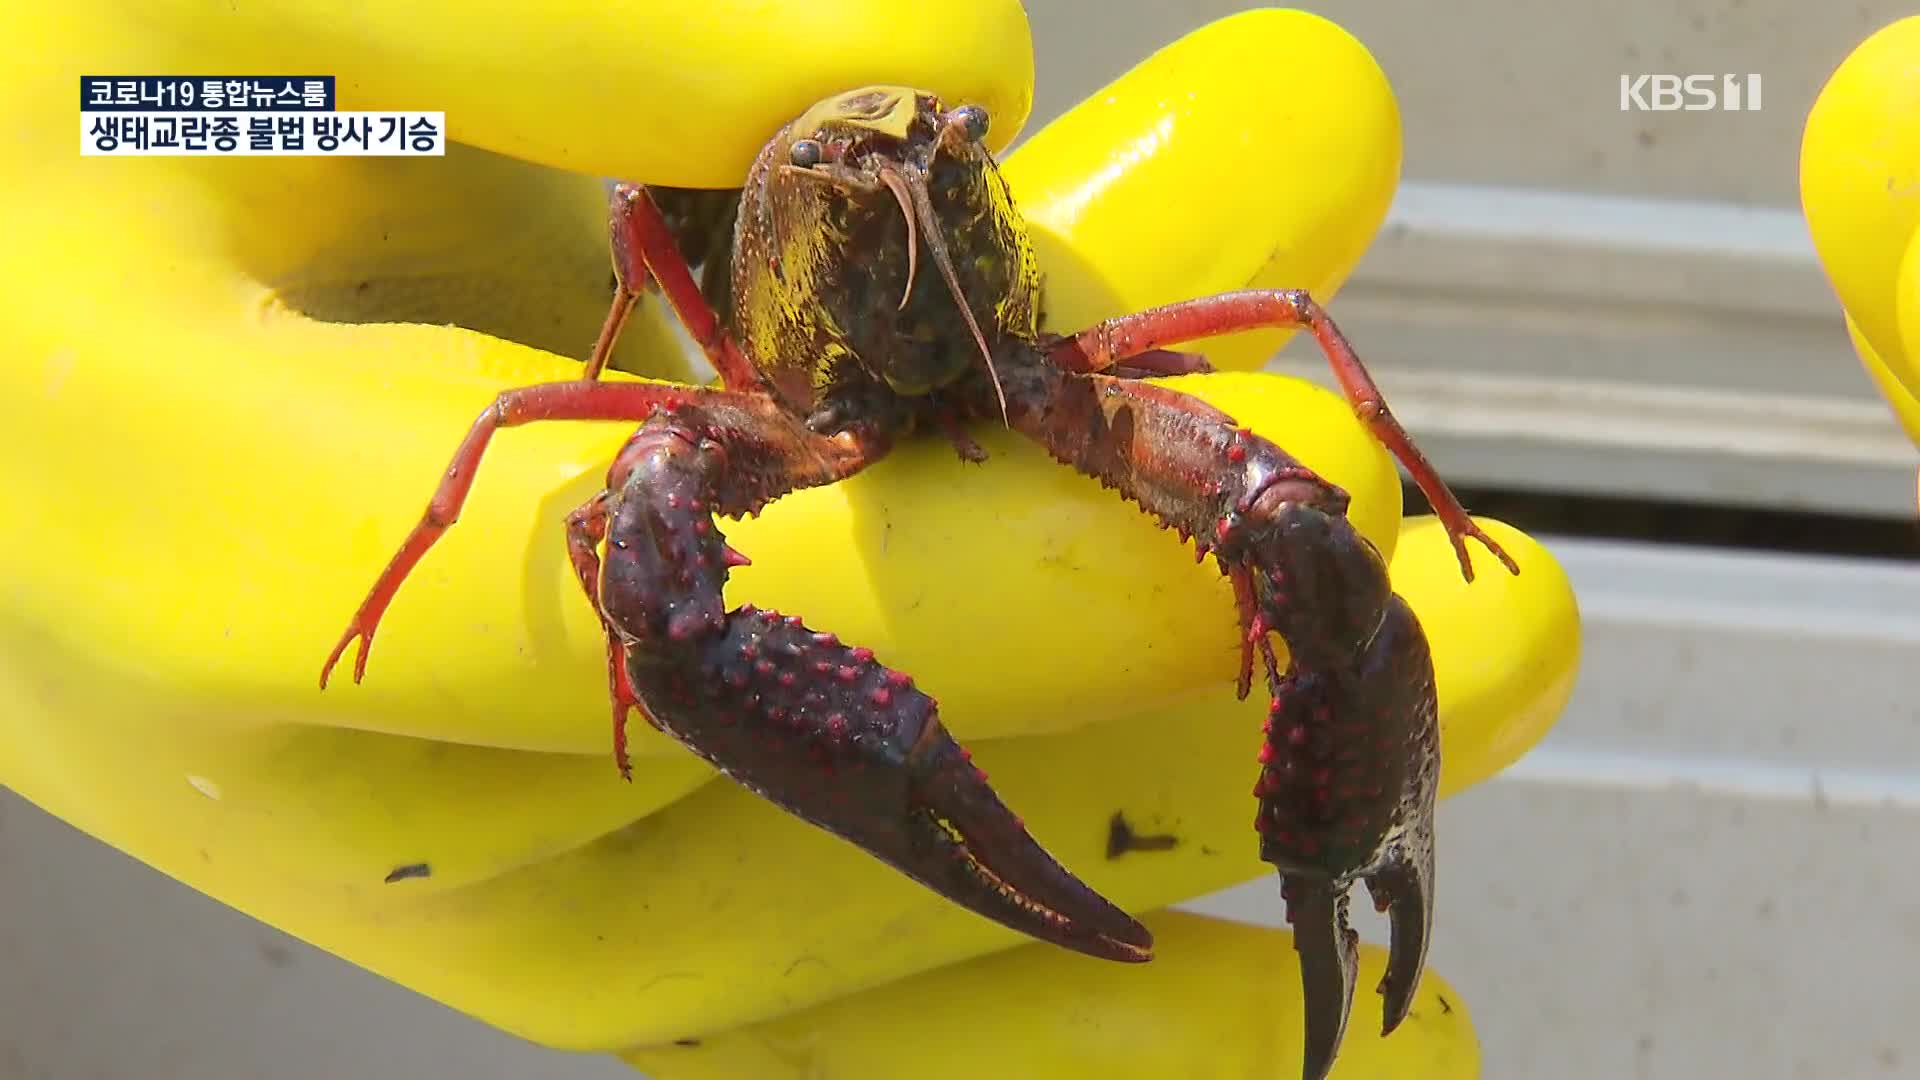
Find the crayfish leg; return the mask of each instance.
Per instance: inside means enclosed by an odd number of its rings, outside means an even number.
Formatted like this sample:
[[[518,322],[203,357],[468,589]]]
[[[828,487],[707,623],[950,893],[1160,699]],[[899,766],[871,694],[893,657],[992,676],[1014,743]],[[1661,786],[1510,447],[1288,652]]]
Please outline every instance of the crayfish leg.
[[[658,384],[572,381],[537,385],[505,391],[477,418],[453,456],[423,514],[370,589],[323,665],[319,683],[324,690],[332,672],[351,644],[360,643],[353,670],[354,682],[361,682],[378,623],[407,576],[444,533],[456,523],[470,491],[481,460],[497,429],[553,420],[591,420],[640,422],[659,408],[700,400],[716,393],[696,388]]]
[[[708,303],[665,217],[642,185],[623,183],[616,185],[609,201],[609,232],[615,276],[615,293],[607,321],[584,372],[585,379],[597,378],[611,354],[618,335],[649,280],[655,281],[679,320],[719,375],[728,390],[748,390],[759,385],[760,379],[719,316]]]
[[[1387,407],[1384,396],[1343,332],[1305,290],[1242,290],[1163,306],[1105,321],[1061,341],[1050,350],[1049,358],[1066,371],[1099,372],[1173,345],[1218,335],[1262,328],[1305,329],[1315,337],[1355,414],[1407,469],[1448,532],[1467,582],[1475,578],[1465,539],[1474,538],[1516,575],[1521,571],[1513,558],[1475,523],[1437,471]]]
[[[598,546],[605,538],[609,517],[610,494],[603,490],[566,516],[567,542],[570,560],[578,580],[600,622],[605,640],[612,719],[613,756],[621,778],[631,781],[632,770],[627,751],[627,720],[630,713],[641,706],[627,674],[625,643],[600,607]]]

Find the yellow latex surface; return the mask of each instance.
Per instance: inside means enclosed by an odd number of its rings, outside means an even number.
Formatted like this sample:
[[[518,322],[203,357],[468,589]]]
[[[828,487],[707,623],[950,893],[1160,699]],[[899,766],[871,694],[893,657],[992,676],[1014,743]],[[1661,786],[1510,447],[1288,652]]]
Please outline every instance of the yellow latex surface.
[[[401,14],[292,0],[199,7],[81,1],[24,8],[0,46],[0,164],[12,188],[0,205],[0,491],[0,780],[64,819],[211,896],[481,1019],[554,1046],[622,1052],[688,1038],[777,1039],[801,1018],[858,1013],[830,1042],[850,1062],[919,1051],[930,1002],[979,994],[969,1025],[1001,1026],[972,1062],[984,1070],[1120,1076],[1053,1003],[986,995],[994,983],[1073,979],[1118,1018],[1154,1010],[1159,1028],[1127,1024],[1164,1059],[1289,1062],[1298,1049],[1298,974],[1284,934],[1165,916],[1158,964],[1125,968],[1026,943],[724,781],[671,742],[636,729],[634,784],[620,783],[609,760],[601,638],[564,560],[560,517],[592,492],[624,430],[617,425],[536,425],[496,439],[461,521],[409,581],[383,624],[364,685],[315,689],[318,664],[420,508],[460,434],[499,389],[576,373],[608,299],[603,194],[586,170],[657,183],[729,182],[772,128],[825,92],[884,77],[989,105],[1002,144],[1025,116],[1034,72],[1023,12],[1007,1],[951,6],[933,21],[884,0],[516,8],[419,2]],[[1220,577],[1125,503],[991,428],[986,467],[965,467],[938,441],[907,448],[855,481],[789,498],[727,533],[755,562],[732,578],[728,598],[791,610],[913,673],[1044,845],[1117,903],[1142,913],[1262,874],[1251,825],[1261,700],[1234,701],[1233,605]],[[1390,87],[1360,44],[1318,17],[1265,10],[1222,21],[1171,46],[1012,155],[1016,194],[1040,228],[1055,329],[1156,302],[1254,284],[1337,285],[1378,227],[1398,172],[1399,130]],[[1578,613],[1552,556],[1513,530],[1487,523],[1524,567],[1515,579],[1475,547],[1480,582],[1468,588],[1431,522],[1404,521],[1393,467],[1337,398],[1291,379],[1229,372],[1177,381],[1273,437],[1354,495],[1353,518],[1381,547],[1435,641],[1449,792],[1492,774],[1540,738],[1566,702],[1578,658]],[[447,109],[460,146],[440,160],[79,158],[73,92],[81,73],[337,73],[344,107]],[[1473,1075],[1475,1054],[1466,1012],[1377,1041],[1365,987],[1338,1075]],[[622,365],[664,379],[687,371],[652,301],[631,326]],[[1172,850],[1106,858],[1113,814],[1182,839]],[[1243,367],[1269,346],[1221,342],[1215,361]],[[421,862],[431,876],[384,884],[391,869]],[[811,1051],[770,1057],[803,1076]]]
[[[1920,282],[1920,15],[1895,22],[1867,38],[1837,68],[1811,108],[1803,136],[1801,160],[1802,203],[1816,250],[1846,312],[1857,353],[1910,435],[1920,443]]]

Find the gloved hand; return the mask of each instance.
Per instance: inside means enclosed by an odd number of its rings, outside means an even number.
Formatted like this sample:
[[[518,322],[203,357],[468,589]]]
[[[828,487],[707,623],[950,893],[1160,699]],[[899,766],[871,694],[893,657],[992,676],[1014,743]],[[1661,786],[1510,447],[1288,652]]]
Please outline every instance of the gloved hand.
[[[1172,1061],[1290,1076],[1299,1072],[1299,976],[1286,934],[1156,910],[1272,871],[1257,860],[1251,791],[1264,702],[1236,700],[1233,602],[1219,576],[1111,494],[989,429],[985,467],[964,466],[936,439],[839,486],[788,497],[728,534],[754,561],[731,578],[729,597],[798,613],[914,674],[1042,844],[1157,934],[1153,964],[1117,966],[1018,938],[716,776],[679,747],[635,724],[633,784],[620,783],[609,758],[602,637],[565,561],[561,516],[596,488],[626,428],[540,424],[498,438],[461,519],[390,609],[365,684],[315,689],[319,662],[422,505],[464,429],[500,388],[576,375],[610,297],[601,175],[680,186],[737,184],[759,142],[825,92],[902,80],[990,109],[1002,148],[1028,112],[1033,63],[1023,12],[1009,0],[911,18],[899,0],[822,0],[804,5],[578,5],[532,18],[438,1],[352,13],[310,0],[256,0],[205,14],[197,5],[73,0],[25,8],[0,46],[10,199],[1,202],[1,450],[0,779],[49,811],[225,903],[485,1021],[551,1046],[619,1052],[656,1076],[1165,1075]],[[1329,297],[1382,221],[1399,169],[1398,112],[1383,75],[1356,41],[1311,15],[1263,12],[1227,19],[1174,45],[1030,141],[1006,169],[1041,238],[1052,327],[1248,284],[1304,286]],[[1550,555],[1511,528],[1485,523],[1523,568],[1511,578],[1479,550],[1480,580],[1467,587],[1435,522],[1404,520],[1392,463],[1334,396],[1286,378],[1230,373],[1207,378],[1204,393],[1353,493],[1353,519],[1382,549],[1433,640],[1444,731],[1443,796],[1497,772],[1545,733],[1570,693],[1579,643],[1572,592]],[[342,108],[447,110],[454,147],[444,160],[80,158],[72,118],[79,74],[336,72]],[[1430,971],[1405,1026],[1378,1039],[1380,950],[1368,947],[1339,1075],[1473,1076],[1478,1053],[1461,999]],[[635,317],[617,362],[656,378],[687,373],[656,298]],[[1280,337],[1250,334],[1208,350],[1218,367],[1255,367]],[[1177,843],[1111,857],[1114,822]],[[1441,833],[1440,906],[1452,895]]]
[[[1920,15],[1897,21],[1866,39],[1836,70],[1811,109],[1803,136],[1801,174],[1803,209],[1819,256],[1845,310],[1848,329],[1860,359],[1912,438],[1920,444],[1920,87],[1911,74],[1920,60]]]

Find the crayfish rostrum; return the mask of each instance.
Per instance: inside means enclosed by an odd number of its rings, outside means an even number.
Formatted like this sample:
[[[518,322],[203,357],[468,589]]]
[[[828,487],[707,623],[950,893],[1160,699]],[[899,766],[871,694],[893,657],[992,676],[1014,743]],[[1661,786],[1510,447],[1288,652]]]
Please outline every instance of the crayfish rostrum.
[[[746,563],[717,526],[795,490],[849,478],[916,431],[938,431],[971,461],[986,455],[965,433],[969,420],[1002,422],[1194,541],[1230,582],[1241,628],[1240,694],[1248,694],[1258,658],[1271,699],[1256,788],[1261,857],[1277,866],[1306,986],[1306,1075],[1324,1075],[1343,1037],[1355,981],[1357,936],[1346,920],[1350,884],[1363,879],[1392,926],[1388,969],[1381,985],[1388,1034],[1404,1019],[1424,965],[1432,914],[1432,821],[1439,757],[1433,672],[1425,636],[1411,609],[1392,592],[1381,554],[1346,520],[1347,495],[1221,411],[1142,377],[1206,369],[1202,359],[1166,347],[1255,326],[1305,328],[1320,343],[1357,414],[1409,470],[1448,529],[1469,580],[1468,536],[1519,569],[1471,520],[1396,422],[1341,332],[1303,291],[1230,292],[1114,319],[1064,337],[1041,329],[1040,278],[1029,233],[984,142],[988,115],[908,88],[874,86],[824,100],[781,130],[758,155],[734,209],[730,257],[702,290],[661,207],[642,186],[618,185],[611,203],[615,301],[581,379],[505,391],[476,421],[420,522],[373,587],[328,661],[321,682],[357,638],[356,682],[379,619],[406,575],[456,517],[495,429],[545,420],[629,421],[639,425],[610,468],[604,490],[568,516],[569,557],[606,630],[616,759],[625,774],[624,723],[631,708],[758,795],[854,843],[955,902],[1024,933],[1102,958],[1148,960],[1150,933],[1055,861],[1002,802],[942,724],[934,700],[868,650],[770,611],[725,607],[721,590],[731,567]],[[653,281],[720,374],[722,389],[598,380],[623,323]],[[1279,670],[1273,634],[1288,645],[1289,669]]]

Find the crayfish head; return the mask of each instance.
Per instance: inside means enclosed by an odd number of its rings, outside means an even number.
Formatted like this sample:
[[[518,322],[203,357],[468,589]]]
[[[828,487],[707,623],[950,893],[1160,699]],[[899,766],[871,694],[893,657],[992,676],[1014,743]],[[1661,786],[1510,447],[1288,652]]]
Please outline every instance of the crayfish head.
[[[981,372],[997,385],[995,354],[1009,337],[1030,339],[1036,334],[1038,277],[1030,240],[985,141],[991,119],[978,105],[947,108],[933,95],[906,87],[872,86],[825,98],[786,127],[763,151],[742,194],[735,268],[736,321],[751,344],[757,337],[770,347],[752,350],[775,368],[775,386],[786,386],[801,373],[776,370],[785,365],[812,365],[804,374],[815,389],[831,381],[835,362],[849,362],[902,396],[924,395]],[[923,282],[922,267],[930,262],[938,279]]]

